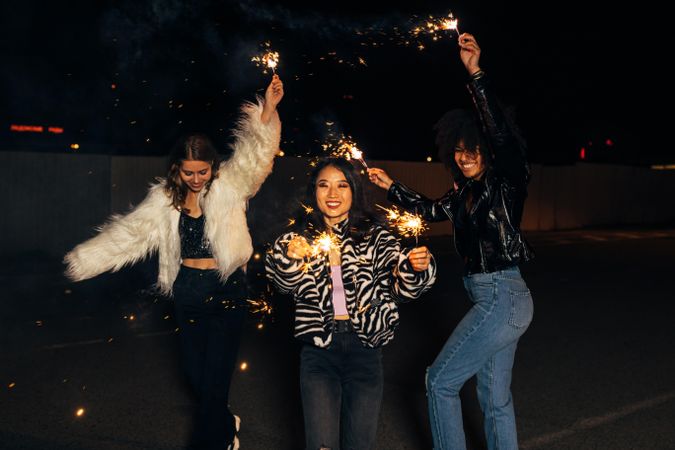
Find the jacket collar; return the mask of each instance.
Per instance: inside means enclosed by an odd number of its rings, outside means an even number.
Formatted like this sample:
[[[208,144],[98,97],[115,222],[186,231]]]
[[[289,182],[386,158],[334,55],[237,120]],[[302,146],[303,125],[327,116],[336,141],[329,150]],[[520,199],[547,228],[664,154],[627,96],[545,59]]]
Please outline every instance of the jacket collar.
[[[342,221],[332,226],[333,233],[339,237],[342,241],[347,236],[349,229],[349,218],[347,218]]]

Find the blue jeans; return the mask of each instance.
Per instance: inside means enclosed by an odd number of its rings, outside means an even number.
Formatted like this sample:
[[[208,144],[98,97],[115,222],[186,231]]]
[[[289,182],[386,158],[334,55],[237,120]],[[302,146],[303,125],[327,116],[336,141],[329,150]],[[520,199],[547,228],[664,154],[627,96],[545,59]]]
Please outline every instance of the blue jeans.
[[[301,353],[300,382],[305,425],[306,450],[318,450],[323,447],[333,450],[370,450],[375,448],[376,433],[383,388],[383,373],[380,349],[372,349],[364,347],[353,330],[333,334],[333,341],[329,348],[319,348],[310,344],[304,344]]]
[[[179,327],[180,350],[182,367],[197,401],[190,444],[190,449],[209,450],[222,450],[233,441],[235,433],[235,419],[228,407],[230,384],[235,367],[242,329],[246,316],[246,311],[242,303],[246,296],[246,278],[241,270],[232,274],[225,285],[221,283],[217,271],[195,269],[182,266],[173,287],[176,319]]]
[[[513,363],[518,340],[530,324],[533,313],[533,301],[530,293],[517,267],[490,273],[475,274],[464,277],[464,284],[473,306],[454,330],[434,362],[427,370],[426,384],[431,425],[435,450],[457,450],[466,448],[459,392],[466,381],[473,376],[477,375],[477,394],[484,417],[484,426],[489,450],[513,450],[518,448],[515,416],[510,388]]]

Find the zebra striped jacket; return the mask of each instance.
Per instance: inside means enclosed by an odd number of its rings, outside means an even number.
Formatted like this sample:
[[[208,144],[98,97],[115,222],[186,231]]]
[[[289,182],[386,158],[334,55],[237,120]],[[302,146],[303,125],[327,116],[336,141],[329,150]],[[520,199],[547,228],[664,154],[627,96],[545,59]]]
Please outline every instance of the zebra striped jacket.
[[[410,250],[402,251],[399,243],[388,230],[378,225],[373,225],[358,243],[349,235],[348,218],[333,227],[341,242],[341,268],[347,308],[351,323],[363,345],[370,348],[382,347],[393,339],[395,329],[399,322],[398,303],[416,299],[434,284],[436,272],[436,266],[433,257],[427,271],[415,272],[407,258]],[[265,263],[267,278],[281,293],[293,295],[295,302],[295,338],[322,348],[328,347],[332,341],[334,315],[330,266],[327,258],[319,256],[308,261],[290,258],[286,255],[287,245],[296,233],[286,233],[279,237],[267,254]]]

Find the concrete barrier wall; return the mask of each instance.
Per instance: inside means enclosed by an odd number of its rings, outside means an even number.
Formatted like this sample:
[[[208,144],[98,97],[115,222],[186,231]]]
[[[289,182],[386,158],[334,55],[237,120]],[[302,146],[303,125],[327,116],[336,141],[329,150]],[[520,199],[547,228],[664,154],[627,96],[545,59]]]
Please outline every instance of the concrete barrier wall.
[[[110,212],[110,192],[111,164],[109,156],[23,153],[0,153],[0,165],[5,173],[0,179],[0,190],[5,201],[4,213],[0,215],[0,253],[4,256],[26,253],[45,253],[53,256],[61,254],[68,248],[92,235],[93,228],[104,220]]]
[[[0,152],[0,164],[8,170],[0,180],[0,187],[8,206],[0,217],[0,252],[8,256],[33,252],[57,256],[94,233],[94,227],[103,223],[111,213],[122,213],[142,200],[150,182],[166,172],[166,159],[162,157],[111,156],[20,152]],[[577,164],[573,166],[547,166],[533,165],[529,194],[522,223],[525,230],[555,230],[580,228],[592,226],[639,225],[645,226],[675,222],[675,171],[660,171],[647,168],[593,164]],[[304,191],[309,169],[306,159],[285,157],[277,159],[273,173],[249,205],[249,224],[257,243],[269,242],[282,231],[299,203],[298,196]],[[440,196],[450,187],[449,174],[440,163],[369,161],[370,167],[382,167],[394,178],[432,198]],[[368,184],[368,193],[375,204],[387,205],[385,191]],[[450,223],[430,224],[428,235],[451,234]]]

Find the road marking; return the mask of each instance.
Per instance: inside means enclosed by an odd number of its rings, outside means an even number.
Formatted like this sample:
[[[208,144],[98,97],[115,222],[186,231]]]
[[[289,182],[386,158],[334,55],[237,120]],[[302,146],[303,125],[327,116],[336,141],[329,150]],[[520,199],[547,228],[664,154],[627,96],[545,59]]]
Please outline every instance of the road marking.
[[[99,339],[88,340],[65,343],[55,344],[44,346],[43,347],[44,350],[58,349],[74,347],[90,345],[100,344],[108,342],[109,338],[101,338]],[[134,335],[131,337],[141,338],[152,337],[173,334],[175,330],[167,330],[169,331],[152,332],[142,333]]]
[[[599,427],[616,421],[622,418],[642,410],[652,408],[675,398],[675,390],[653,398],[625,406],[615,411],[603,415],[580,419],[567,429],[538,436],[527,440],[520,445],[520,449],[533,449],[543,447],[553,442],[583,431]]]
[[[107,341],[104,339],[96,339],[92,340],[82,341],[70,343],[55,344],[42,347],[45,349],[58,349],[71,347],[88,345],[99,344]]]

